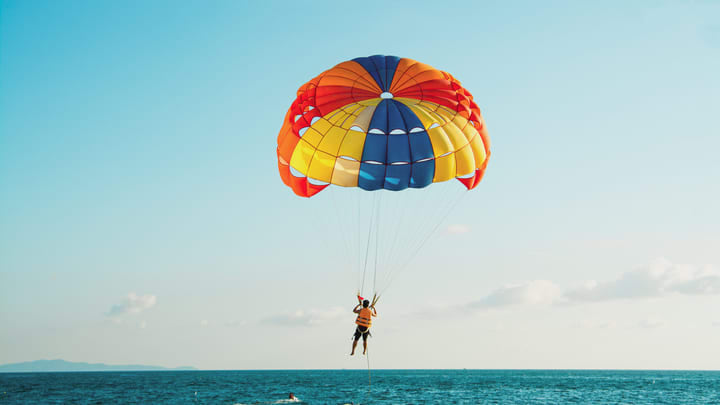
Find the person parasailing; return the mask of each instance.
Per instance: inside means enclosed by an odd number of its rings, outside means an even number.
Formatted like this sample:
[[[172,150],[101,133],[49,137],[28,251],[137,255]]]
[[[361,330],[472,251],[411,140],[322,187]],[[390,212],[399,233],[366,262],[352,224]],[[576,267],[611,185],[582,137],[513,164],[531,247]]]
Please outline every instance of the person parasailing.
[[[380,297],[374,296],[372,303],[368,300],[365,300],[358,294],[358,303],[353,310],[353,313],[358,314],[355,322],[357,326],[354,333],[353,338],[352,350],[350,355],[353,356],[361,335],[363,339],[363,355],[365,355],[367,351],[367,338],[372,335],[370,333],[370,328],[372,325],[372,317],[377,317],[377,310],[374,308],[379,298]]]
[[[347,195],[358,208],[357,222],[350,212],[348,203],[337,208],[338,232],[347,245],[345,254],[357,253],[356,272],[362,275],[359,294],[363,291],[370,257],[374,259],[371,292],[386,291],[394,277],[410,263],[468,190],[476,188],[485,174],[490,154],[489,135],[479,107],[470,92],[451,74],[411,59],[381,55],[373,55],[343,62],[319,74],[298,89],[282,123],[277,139],[276,158],[280,178],[298,197],[311,198],[332,185],[330,195]],[[361,304],[352,309],[357,316],[351,356],[362,335],[367,356],[367,342],[377,299],[367,302],[357,295]],[[454,178],[465,187],[456,187],[458,200],[440,189],[434,183],[447,183]],[[429,186],[440,194],[433,198],[416,192]],[[378,268],[388,270],[381,273],[380,290],[376,284]],[[406,251],[393,250],[399,240]],[[372,193],[372,204],[362,202],[370,197]],[[382,235],[388,235],[386,243],[382,243]],[[408,233],[408,238],[401,237],[401,231]],[[386,203],[380,203],[385,193]],[[387,200],[396,201],[392,207]],[[394,206],[396,212],[387,212]],[[374,240],[374,253],[370,247]]]

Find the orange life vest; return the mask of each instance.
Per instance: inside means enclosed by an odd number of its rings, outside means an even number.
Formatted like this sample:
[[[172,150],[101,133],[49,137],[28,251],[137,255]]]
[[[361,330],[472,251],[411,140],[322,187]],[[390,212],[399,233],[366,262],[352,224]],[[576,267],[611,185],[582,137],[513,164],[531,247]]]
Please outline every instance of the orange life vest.
[[[372,319],[372,310],[369,308],[361,308],[356,320],[356,324],[360,326],[368,327],[369,328],[371,326],[372,322],[371,317]]]

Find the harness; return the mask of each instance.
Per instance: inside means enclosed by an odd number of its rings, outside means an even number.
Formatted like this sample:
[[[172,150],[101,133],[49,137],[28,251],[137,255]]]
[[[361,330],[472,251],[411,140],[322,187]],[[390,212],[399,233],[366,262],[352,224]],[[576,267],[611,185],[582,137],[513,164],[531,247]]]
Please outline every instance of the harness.
[[[362,337],[362,335],[367,335],[368,337],[372,337],[372,335],[370,331],[370,328],[367,328],[364,332],[358,329],[361,327],[358,325],[356,328],[356,332],[351,336],[351,340],[354,340],[355,336],[355,334],[359,333]]]

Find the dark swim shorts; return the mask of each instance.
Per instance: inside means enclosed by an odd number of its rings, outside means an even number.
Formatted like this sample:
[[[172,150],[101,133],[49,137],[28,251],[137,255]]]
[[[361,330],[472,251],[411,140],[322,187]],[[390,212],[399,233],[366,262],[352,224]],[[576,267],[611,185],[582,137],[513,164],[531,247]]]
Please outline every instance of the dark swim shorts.
[[[369,328],[362,326],[357,325],[354,335],[354,340],[358,340],[362,335],[363,339],[363,340],[367,340],[367,336],[371,336],[369,329]]]

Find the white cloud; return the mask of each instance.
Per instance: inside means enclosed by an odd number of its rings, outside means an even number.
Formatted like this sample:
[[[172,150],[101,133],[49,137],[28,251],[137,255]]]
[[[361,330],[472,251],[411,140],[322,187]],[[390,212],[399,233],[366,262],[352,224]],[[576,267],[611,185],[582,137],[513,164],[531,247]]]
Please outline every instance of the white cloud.
[[[613,320],[607,321],[601,321],[589,320],[585,319],[578,322],[573,325],[579,328],[586,329],[613,329],[618,326],[617,322]]]
[[[648,318],[650,319],[641,320],[643,321],[639,322],[638,326],[643,327],[641,328],[652,329],[662,327],[665,323],[664,321],[654,318]]]
[[[207,320],[204,319],[200,321],[200,325],[203,326],[203,327],[208,325],[209,324],[208,320]]]
[[[467,233],[470,231],[470,227],[466,225],[462,224],[450,224],[446,229],[446,233],[453,234],[460,234]]]
[[[506,285],[494,291],[485,297],[468,305],[474,308],[494,308],[518,305],[546,305],[556,303],[562,299],[562,292],[560,287],[550,281],[544,280],[536,280],[523,284]]]
[[[247,321],[241,320],[236,320],[234,321],[227,322],[226,321],[225,326],[232,327],[241,327],[247,325]]]
[[[540,305],[597,302],[619,299],[635,299],[666,296],[670,294],[701,295],[720,294],[720,273],[709,267],[698,269],[692,266],[673,264],[666,259],[660,258],[643,267],[623,273],[615,280],[600,282],[593,280],[587,281],[580,287],[565,289],[548,280],[537,280],[504,286],[479,299],[466,305],[467,308],[480,309],[500,308],[520,305]],[[591,327],[601,327],[599,324]]]
[[[147,326],[147,322],[143,320],[143,321],[140,322],[138,326],[140,327],[138,328],[145,329]]]
[[[292,313],[278,315],[266,318],[260,321],[260,323],[281,326],[313,326],[342,320],[353,319],[353,314],[347,308],[339,307],[335,307],[327,309],[321,310],[312,309],[307,311],[303,310],[298,310]]]
[[[674,264],[661,257],[648,265],[637,269],[623,273],[618,279],[606,282],[588,281],[581,287],[568,290],[565,295],[568,300],[575,302],[600,301],[628,298],[656,297],[672,293],[691,295],[714,294],[720,294],[720,274],[709,268],[698,270],[692,266]]]
[[[115,317],[127,314],[136,314],[142,312],[155,306],[157,302],[157,298],[155,295],[147,294],[140,296],[131,291],[121,304],[113,305],[107,315],[111,317]]]

